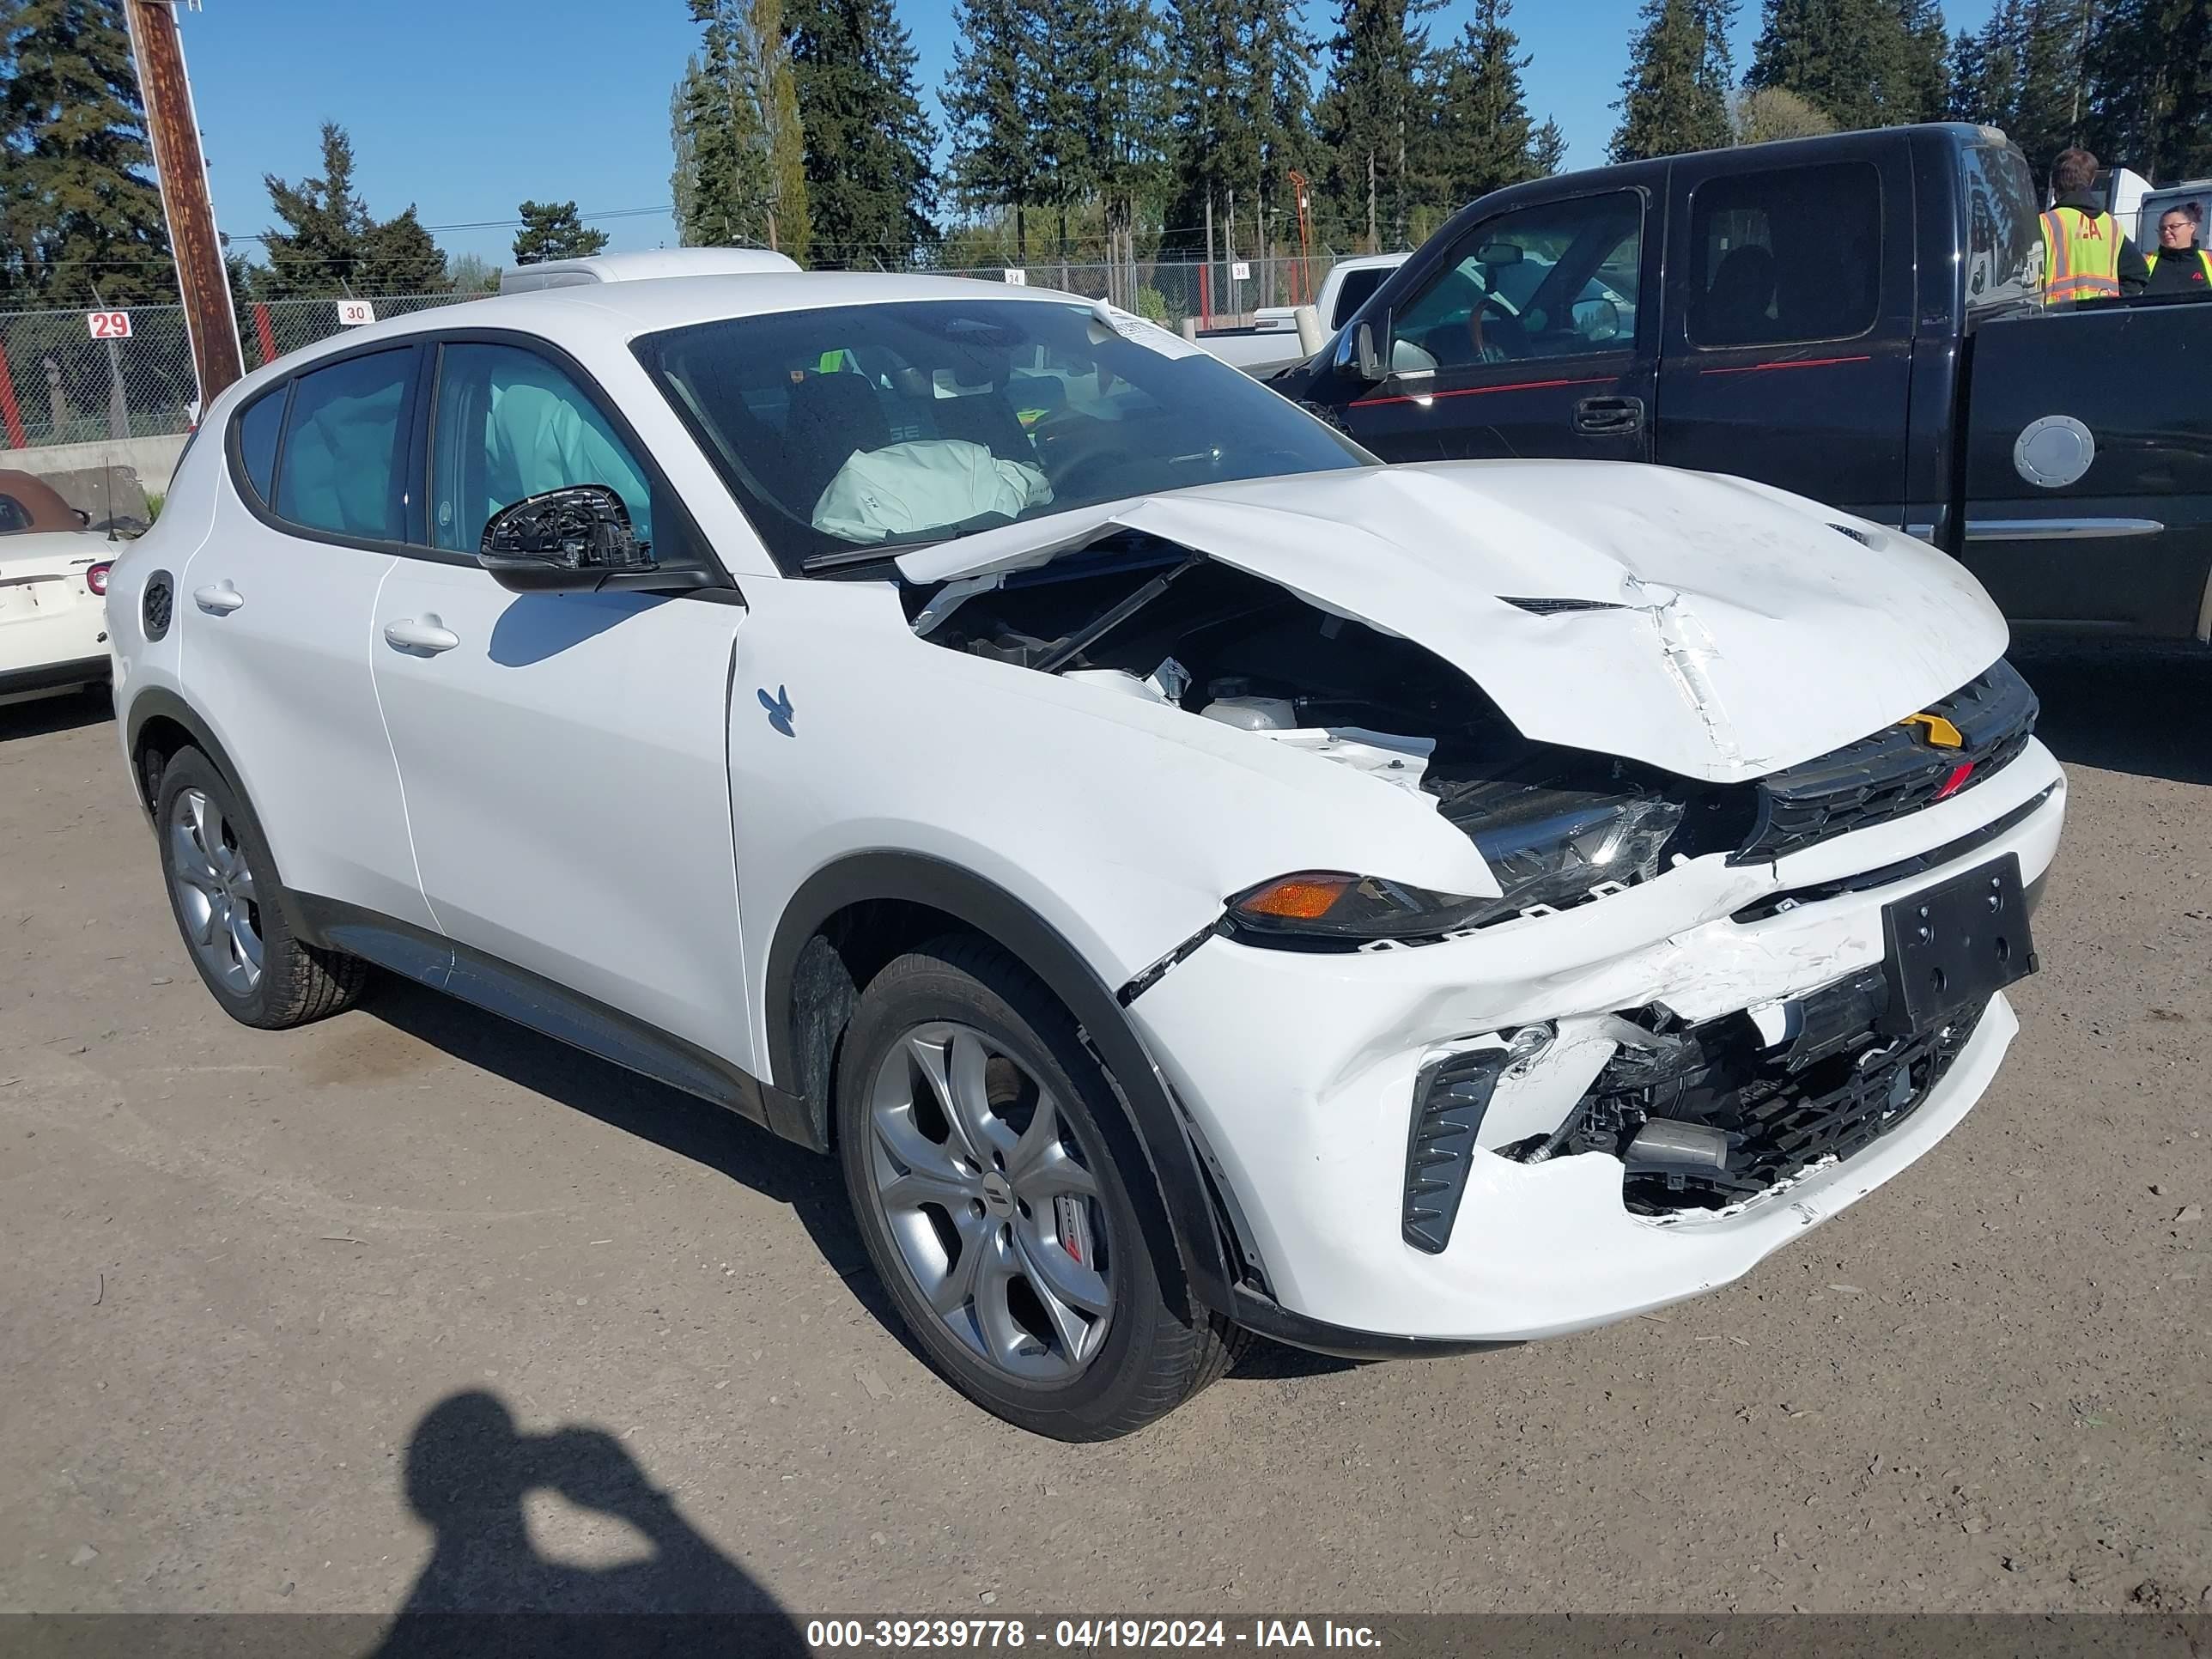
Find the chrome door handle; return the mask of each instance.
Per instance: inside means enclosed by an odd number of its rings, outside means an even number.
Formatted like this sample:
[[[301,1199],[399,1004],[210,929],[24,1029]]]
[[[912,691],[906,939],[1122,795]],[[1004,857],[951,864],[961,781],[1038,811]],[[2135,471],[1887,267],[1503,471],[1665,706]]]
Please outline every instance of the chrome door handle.
[[[202,610],[211,614],[224,615],[235,611],[245,604],[245,598],[227,580],[218,584],[204,586],[195,590],[193,596],[195,604]]]
[[[404,619],[387,623],[383,631],[385,639],[394,649],[428,655],[438,654],[456,648],[461,642],[459,635],[443,627],[439,618],[433,613],[419,619]]]

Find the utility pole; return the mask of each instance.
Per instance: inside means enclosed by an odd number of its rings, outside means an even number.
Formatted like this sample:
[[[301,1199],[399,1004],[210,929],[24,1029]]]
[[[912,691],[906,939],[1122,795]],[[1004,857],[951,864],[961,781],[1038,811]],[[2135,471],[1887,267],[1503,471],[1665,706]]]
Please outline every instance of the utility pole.
[[[236,318],[212,203],[175,13],[177,0],[124,0],[133,52],[198,383],[201,411],[244,374]]]

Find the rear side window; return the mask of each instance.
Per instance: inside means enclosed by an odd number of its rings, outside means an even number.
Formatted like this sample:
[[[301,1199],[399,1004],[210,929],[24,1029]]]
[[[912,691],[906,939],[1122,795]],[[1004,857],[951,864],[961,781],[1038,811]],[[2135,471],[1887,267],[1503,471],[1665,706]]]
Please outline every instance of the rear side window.
[[[1363,268],[1346,272],[1340,287],[1337,302],[1328,325],[1332,330],[1341,327],[1393,272],[1392,268]]]
[[[283,424],[289,386],[280,386],[259,398],[240,416],[237,428],[240,456],[246,478],[264,505],[272,503],[278,440]]]
[[[1984,305],[2036,297],[2041,287],[2042,245],[2039,225],[2040,210],[2033,178],[2027,161],[2015,149],[1994,146],[1967,146],[1962,152],[1963,188],[1968,228],[1967,304]]]
[[[1866,332],[1877,319],[1882,256],[1881,201],[1879,173],[1871,163],[1853,161],[1732,175],[1709,180],[1696,188],[1692,203],[1694,288],[1686,314],[1691,341],[1702,347],[1770,346],[1847,338]]]
[[[404,535],[401,488],[416,353],[410,348],[356,358],[303,374],[295,381],[283,434],[283,465],[275,506],[278,516],[303,527],[360,539],[398,542]]]
[[[28,512],[12,496],[0,494],[0,534],[19,533],[29,529],[31,520]]]

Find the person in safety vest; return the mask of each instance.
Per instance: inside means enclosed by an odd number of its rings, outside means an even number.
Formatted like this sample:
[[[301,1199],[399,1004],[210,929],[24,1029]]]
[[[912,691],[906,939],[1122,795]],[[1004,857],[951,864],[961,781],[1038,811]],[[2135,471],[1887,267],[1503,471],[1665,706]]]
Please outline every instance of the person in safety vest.
[[[2147,287],[2150,275],[2142,258],[2092,191],[2099,164],[2094,155],[2079,148],[2062,151],[2052,167],[2051,183],[2057,201],[2040,218],[2045,264],[2045,304],[2057,305],[2141,293]]]
[[[2197,246],[2197,221],[2203,210],[2193,202],[2171,207],[2160,216],[2158,248],[2144,256],[2150,276],[2148,291],[2152,294],[2185,294],[2201,297],[2212,295],[2212,254]]]

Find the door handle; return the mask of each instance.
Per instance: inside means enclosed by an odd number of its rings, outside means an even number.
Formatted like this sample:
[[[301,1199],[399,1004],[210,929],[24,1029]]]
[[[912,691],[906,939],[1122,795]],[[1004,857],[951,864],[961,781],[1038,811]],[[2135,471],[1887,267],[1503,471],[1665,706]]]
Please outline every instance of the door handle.
[[[434,655],[456,648],[461,642],[459,635],[443,627],[439,617],[433,613],[418,619],[404,619],[387,623],[383,631],[385,640],[395,649],[427,655]]]
[[[1572,423],[1575,432],[1590,435],[1626,435],[1642,431],[1646,410],[1642,398],[1632,397],[1591,397],[1583,399],[1574,406]]]
[[[245,603],[244,596],[238,592],[228,579],[220,583],[204,586],[195,590],[193,596],[195,604],[204,611],[216,615],[227,615],[240,608]]]

